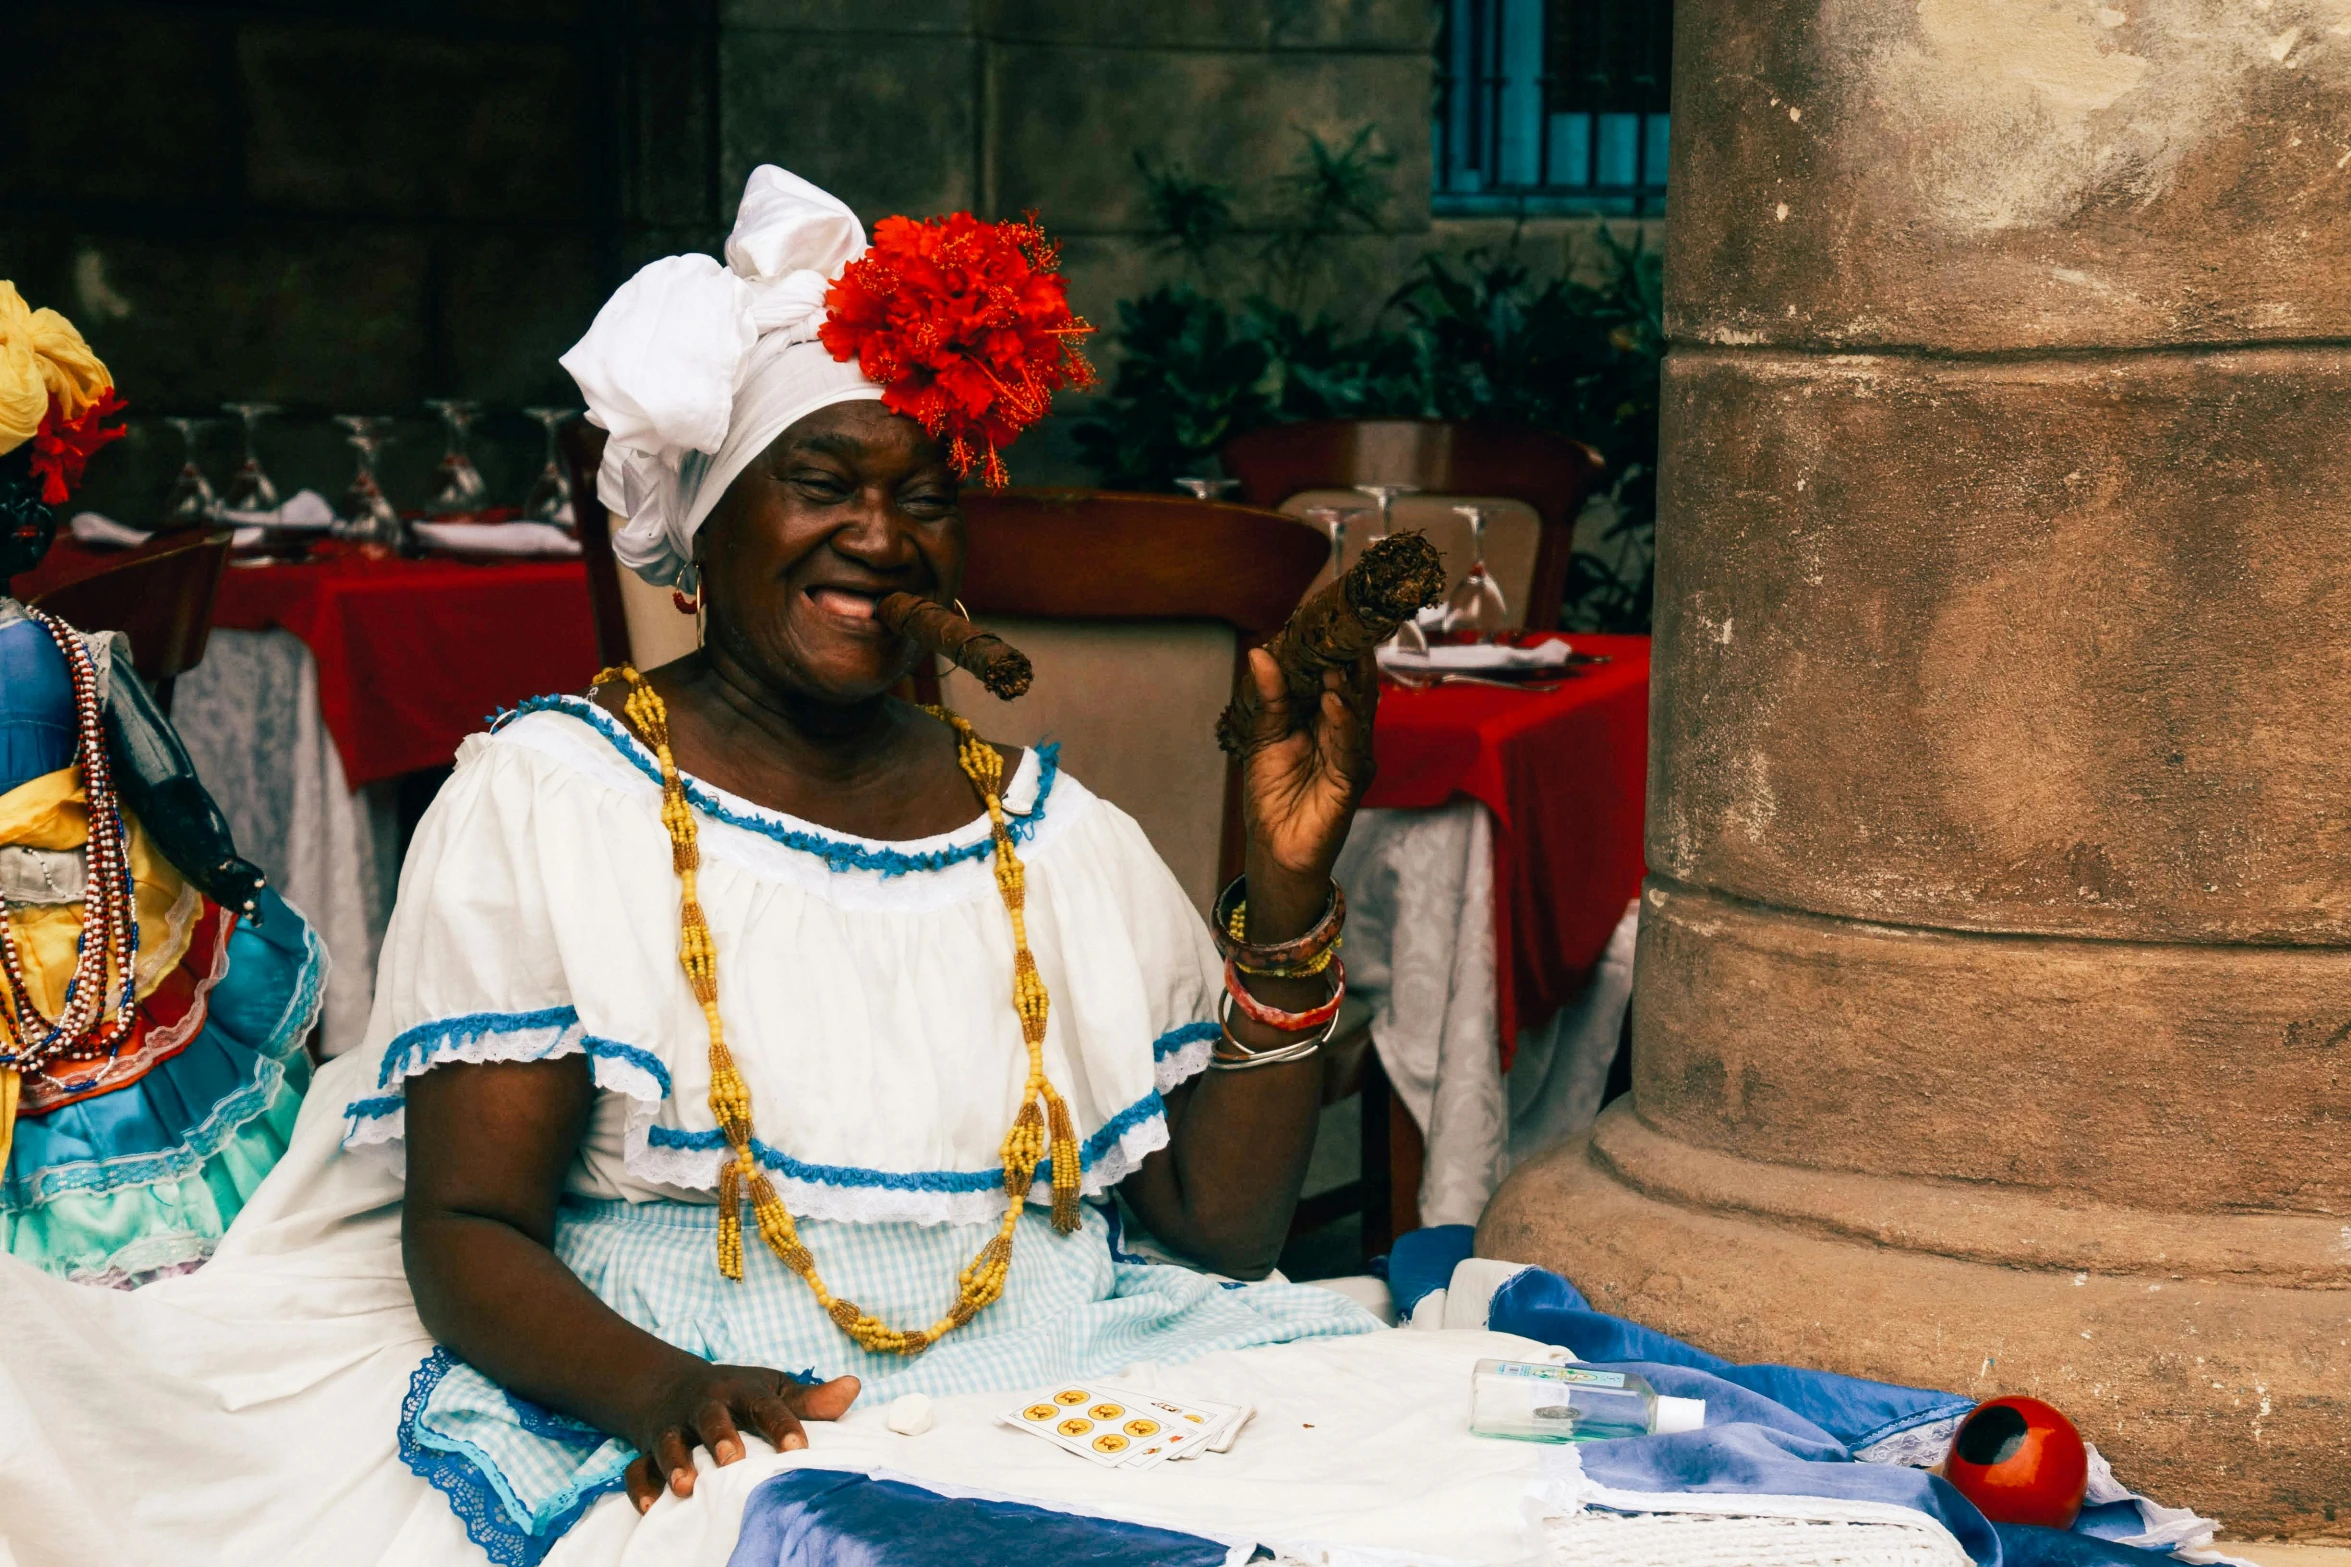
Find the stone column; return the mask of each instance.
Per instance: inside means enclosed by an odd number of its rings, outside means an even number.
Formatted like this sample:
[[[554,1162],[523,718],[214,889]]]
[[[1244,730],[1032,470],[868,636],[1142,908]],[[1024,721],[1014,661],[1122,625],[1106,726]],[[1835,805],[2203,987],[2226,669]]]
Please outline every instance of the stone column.
[[[1632,1094],[1585,1139],[1519,1172],[1488,1209],[1479,1250],[1558,1267],[1599,1303],[1739,1359],[1784,1361],[1980,1394],[2027,1391],[2064,1407],[2132,1483],[2247,1535],[2351,1536],[2351,637],[2351,14],[2307,0],[1693,0],[1678,15],[1656,691]]]

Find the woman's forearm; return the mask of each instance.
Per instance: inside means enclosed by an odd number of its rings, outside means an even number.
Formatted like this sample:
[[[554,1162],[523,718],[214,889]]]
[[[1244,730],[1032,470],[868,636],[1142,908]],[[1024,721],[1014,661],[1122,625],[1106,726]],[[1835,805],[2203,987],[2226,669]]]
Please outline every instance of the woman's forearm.
[[[421,1319],[434,1338],[493,1380],[523,1396],[617,1436],[634,1440],[632,1423],[661,1382],[702,1368],[698,1359],[631,1324],[594,1295],[546,1246],[499,1217],[439,1209],[420,1212],[412,1205],[403,1225],[404,1259]]]
[[[1318,1054],[1301,1061],[1239,1071],[1209,1071],[1191,1084],[1173,1118],[1166,1177],[1148,1197],[1130,1196],[1160,1239],[1202,1262],[1237,1277],[1260,1277],[1277,1263],[1304,1180],[1319,1117],[1322,1073]],[[1330,881],[1286,872],[1258,853],[1246,856],[1247,934],[1254,943],[1276,943],[1304,934],[1321,918],[1330,894]],[[1284,1010],[1305,1010],[1327,999],[1329,983],[1321,977],[1291,979],[1251,976],[1245,980],[1253,997]],[[1254,1023],[1236,1009],[1227,1014],[1234,1036],[1250,1049],[1265,1050],[1293,1043],[1301,1036]]]

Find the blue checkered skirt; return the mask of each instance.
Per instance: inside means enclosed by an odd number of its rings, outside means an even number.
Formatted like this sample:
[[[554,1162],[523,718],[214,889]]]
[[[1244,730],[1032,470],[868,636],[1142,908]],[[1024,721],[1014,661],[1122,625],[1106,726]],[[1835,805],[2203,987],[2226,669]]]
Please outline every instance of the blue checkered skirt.
[[[1012,1269],[1003,1298],[918,1358],[878,1355],[859,1349],[822,1312],[809,1289],[748,1234],[743,1280],[727,1281],[716,1267],[716,1212],[711,1204],[569,1201],[561,1211],[556,1254],[610,1307],[656,1337],[714,1362],[757,1365],[821,1379],[852,1373],[862,1379],[861,1404],[903,1395],[1022,1390],[1065,1378],[1110,1375],[1137,1361],[1180,1361],[1209,1352],[1368,1331],[1380,1324],[1333,1291],[1287,1284],[1229,1285],[1179,1266],[1152,1264],[1117,1251],[1111,1220],[1090,1204],[1078,1232],[1057,1234],[1042,1207],[1027,1207],[1017,1228]],[[531,1567],[594,1500],[619,1486],[635,1448],[509,1393],[438,1349],[418,1369],[402,1414],[399,1442],[407,1463],[445,1492],[470,1533],[494,1561]],[[833,1293],[894,1324],[928,1324],[952,1303],[958,1274],[995,1226],[802,1221],[799,1229]]]

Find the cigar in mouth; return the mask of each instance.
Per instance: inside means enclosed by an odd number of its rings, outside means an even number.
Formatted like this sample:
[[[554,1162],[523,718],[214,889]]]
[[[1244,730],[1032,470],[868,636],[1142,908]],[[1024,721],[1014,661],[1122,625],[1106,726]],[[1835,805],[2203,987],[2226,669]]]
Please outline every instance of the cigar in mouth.
[[[915,643],[919,648],[942,656],[977,679],[997,698],[1009,701],[1027,693],[1034,675],[1028,658],[992,632],[986,631],[950,608],[911,593],[897,592],[881,598],[874,613],[886,629]]]

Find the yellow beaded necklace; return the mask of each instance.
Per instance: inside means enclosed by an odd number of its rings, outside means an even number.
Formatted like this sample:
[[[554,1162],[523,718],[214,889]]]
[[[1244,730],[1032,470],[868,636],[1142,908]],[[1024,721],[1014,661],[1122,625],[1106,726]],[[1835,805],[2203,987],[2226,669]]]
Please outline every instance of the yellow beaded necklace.
[[[1064,1235],[1078,1228],[1080,1167],[1076,1138],[1066,1105],[1046,1077],[1042,1051],[1050,999],[1028,944],[1024,918],[1025,870],[1014,849],[1001,798],[1003,759],[959,716],[935,706],[924,709],[954,728],[960,766],[986,806],[994,850],[994,877],[1010,919],[1014,941],[1013,998],[1029,1060],[1020,1109],[1000,1146],[1008,1205],[1000,1228],[960,1272],[956,1299],[939,1321],[919,1330],[897,1330],[828,1290],[790,1215],[754,1155],[750,1094],[725,1043],[719,1011],[715,945],[696,891],[700,863],[695,818],[672,754],[665,703],[631,665],[599,672],[597,686],[617,677],[629,684],[623,711],[658,757],[663,787],[661,819],[669,834],[681,887],[681,963],[707,1024],[710,1071],[709,1105],[732,1156],[719,1169],[718,1266],[726,1278],[741,1280],[743,1268],[741,1205],[747,1194],[761,1238],[782,1263],[803,1278],[831,1319],[862,1348],[877,1353],[918,1354],[1001,1297],[1009,1273],[1015,1228],[1042,1158],[1051,1149],[1052,1225]]]

